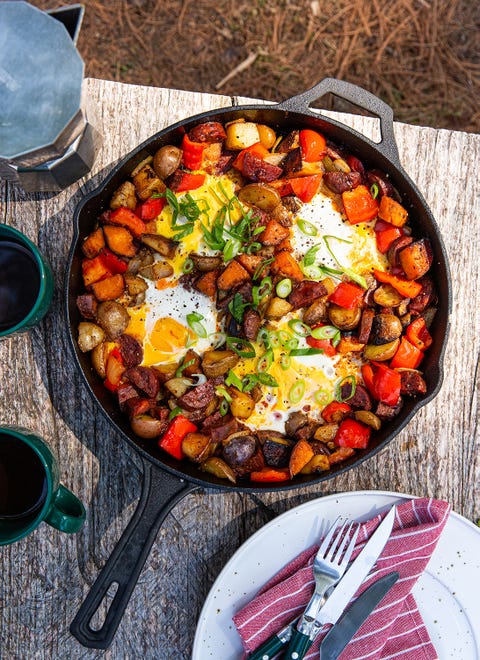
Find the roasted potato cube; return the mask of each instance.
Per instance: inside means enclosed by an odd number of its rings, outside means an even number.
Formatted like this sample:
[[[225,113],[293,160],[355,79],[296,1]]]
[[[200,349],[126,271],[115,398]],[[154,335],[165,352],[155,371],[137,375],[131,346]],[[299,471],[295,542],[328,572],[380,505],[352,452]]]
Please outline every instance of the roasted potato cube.
[[[267,308],[265,315],[267,319],[277,319],[281,318],[291,311],[293,307],[287,300],[277,297],[273,297],[270,301]]]
[[[227,136],[225,145],[227,149],[238,150],[244,149],[260,141],[260,135],[256,124],[252,122],[239,122],[237,123],[233,123],[227,126],[226,132]]]
[[[237,482],[236,481],[236,476],[231,467],[222,459],[218,457],[213,456],[201,461],[200,465],[200,469],[205,472],[207,472],[219,478],[223,479],[227,479],[233,483]]]
[[[125,180],[113,194],[110,204],[110,208],[114,210],[121,207],[126,207],[133,211],[137,205],[137,200],[134,183]]]
[[[160,235],[158,234],[143,234],[141,238],[142,243],[143,243],[157,252],[162,256],[172,259],[175,255],[178,246],[178,242]]]
[[[255,407],[255,401],[248,393],[240,392],[236,387],[230,387],[228,391],[233,400],[230,403],[230,411],[236,418],[247,419],[251,415]]]
[[[198,462],[207,458],[210,452],[209,450],[214,450],[214,445],[208,436],[203,434],[194,432],[195,433],[188,433],[184,438],[182,442],[182,450],[186,457],[195,462]]]
[[[104,330],[101,327],[94,323],[88,322],[80,322],[78,326],[78,346],[82,352],[86,352],[90,351],[100,344],[104,340],[105,334]]]
[[[202,361],[202,371],[208,378],[212,378],[223,375],[229,371],[229,369],[233,369],[238,362],[240,358],[234,351],[228,350],[211,350],[204,353]]]
[[[330,304],[328,315],[331,323],[341,330],[352,330],[357,326],[361,318],[361,309],[357,307],[351,309],[347,309],[334,304]]]
[[[366,359],[372,361],[386,361],[392,358],[395,354],[397,350],[401,340],[397,339],[393,341],[382,345],[367,344],[364,349],[363,354]]]
[[[145,201],[155,193],[159,194],[165,192],[166,187],[164,183],[156,174],[153,168],[147,164],[133,177],[133,181],[137,196],[143,201]]]
[[[314,434],[314,439],[325,443],[333,441],[335,437],[338,430],[339,425],[334,423],[330,423],[321,425],[317,428]]]

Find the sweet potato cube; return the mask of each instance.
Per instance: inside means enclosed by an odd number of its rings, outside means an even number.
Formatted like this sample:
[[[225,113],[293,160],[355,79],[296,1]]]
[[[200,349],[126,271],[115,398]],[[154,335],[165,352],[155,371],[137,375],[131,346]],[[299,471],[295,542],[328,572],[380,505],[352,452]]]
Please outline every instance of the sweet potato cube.
[[[202,293],[214,300],[216,295],[217,289],[217,285],[218,271],[214,270],[206,273],[197,278],[194,284],[195,288]]]
[[[123,294],[125,285],[123,277],[121,274],[117,274],[92,284],[92,289],[95,296],[99,301],[115,300]]]
[[[259,234],[258,238],[261,243],[266,246],[273,246],[277,245],[290,236],[290,229],[283,226],[275,220],[272,219],[268,221],[264,231]]]
[[[232,260],[218,278],[217,282],[218,288],[227,291],[233,289],[250,280],[250,276],[248,272],[239,262]]]
[[[124,227],[110,225],[106,225],[103,230],[106,241],[110,250],[122,256],[133,257],[136,253],[136,248],[133,242],[133,237],[130,231]]]
[[[260,265],[265,259],[258,255],[253,254],[241,253],[235,258],[248,272],[252,277],[255,273]],[[258,279],[261,279],[267,275],[268,265],[258,275]]]
[[[408,280],[415,280],[426,274],[430,267],[432,262],[432,251],[429,242],[425,239],[421,239],[410,244],[399,252],[399,262]]]
[[[276,254],[274,262],[270,266],[272,272],[277,275],[281,275],[282,277],[289,278],[296,282],[304,280],[304,276],[295,258],[287,251],[281,251]]]
[[[392,198],[385,195],[383,195],[381,199],[378,211],[378,216],[383,220],[397,227],[401,227],[406,224],[408,217],[408,212],[402,205]]]
[[[345,447],[338,447],[338,449],[334,452],[328,456],[329,462],[331,466],[335,464],[343,461],[355,454],[355,450],[353,448]]]
[[[112,275],[111,271],[106,266],[100,256],[97,256],[92,259],[84,259],[82,262],[82,273],[85,287],[88,287],[94,283]]]
[[[103,228],[99,227],[86,237],[81,247],[83,254],[89,259],[96,257],[105,246],[105,241],[102,229]]]
[[[294,446],[290,457],[289,466],[290,474],[292,478],[304,468],[314,456],[314,450],[308,441],[304,440],[299,440]]]

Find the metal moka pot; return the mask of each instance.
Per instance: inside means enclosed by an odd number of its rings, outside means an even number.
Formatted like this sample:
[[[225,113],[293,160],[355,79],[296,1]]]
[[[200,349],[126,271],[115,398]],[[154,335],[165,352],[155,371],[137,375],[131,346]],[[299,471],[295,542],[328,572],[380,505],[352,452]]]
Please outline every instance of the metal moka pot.
[[[26,2],[6,0],[0,4],[0,177],[19,184],[26,192],[63,190],[90,171],[101,137],[91,123],[91,108],[87,109],[87,100],[82,94],[84,64],[76,48],[76,43],[84,11],[84,7],[78,4],[44,13]]]

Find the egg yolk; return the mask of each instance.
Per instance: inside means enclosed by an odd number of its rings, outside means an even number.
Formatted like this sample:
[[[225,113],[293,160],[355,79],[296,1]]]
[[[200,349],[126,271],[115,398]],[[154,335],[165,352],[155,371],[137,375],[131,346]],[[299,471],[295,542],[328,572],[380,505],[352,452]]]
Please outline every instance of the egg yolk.
[[[189,329],[174,319],[167,317],[163,317],[156,320],[150,330],[147,329],[145,323],[145,312],[148,310],[140,309],[137,312],[130,310],[131,319],[126,332],[133,335],[142,343],[144,351],[144,357],[142,365],[149,366],[164,363],[177,362],[179,357],[179,352],[184,353],[188,344],[193,342],[196,337]]]

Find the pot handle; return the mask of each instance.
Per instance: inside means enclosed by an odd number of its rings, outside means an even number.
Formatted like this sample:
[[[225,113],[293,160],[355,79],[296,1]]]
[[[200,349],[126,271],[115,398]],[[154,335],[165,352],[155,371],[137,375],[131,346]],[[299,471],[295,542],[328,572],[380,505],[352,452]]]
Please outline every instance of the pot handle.
[[[199,487],[193,485],[158,468],[144,458],[144,477],[140,500],[133,516],[108,560],[81,606],[70,627],[70,632],[85,647],[104,649],[108,648],[112,641],[161,524],[172,508],[185,496]],[[97,629],[91,626],[91,620],[108,592],[115,585],[119,585],[101,627]]]
[[[401,165],[393,128],[393,111],[391,107],[375,95],[360,87],[348,82],[332,78],[325,78],[316,85],[303,93],[287,99],[275,106],[281,110],[301,112],[307,111],[312,103],[325,95],[330,93],[368,111],[380,120],[381,141],[373,144],[383,155],[400,168]]]

